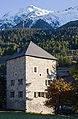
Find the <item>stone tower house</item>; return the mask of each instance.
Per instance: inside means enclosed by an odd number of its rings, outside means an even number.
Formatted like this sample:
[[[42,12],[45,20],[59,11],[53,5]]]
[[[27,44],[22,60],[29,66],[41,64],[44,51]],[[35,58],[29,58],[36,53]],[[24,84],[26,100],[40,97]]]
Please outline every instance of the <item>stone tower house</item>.
[[[30,42],[29,46],[24,48],[23,50],[18,50],[18,52],[16,53],[7,60],[7,107],[8,109],[21,110],[26,110],[28,112],[48,113],[51,113],[53,110],[51,108],[47,107],[44,105],[46,98],[46,92],[45,90],[49,84],[51,80],[53,80],[56,76],[56,58],[32,42]]]

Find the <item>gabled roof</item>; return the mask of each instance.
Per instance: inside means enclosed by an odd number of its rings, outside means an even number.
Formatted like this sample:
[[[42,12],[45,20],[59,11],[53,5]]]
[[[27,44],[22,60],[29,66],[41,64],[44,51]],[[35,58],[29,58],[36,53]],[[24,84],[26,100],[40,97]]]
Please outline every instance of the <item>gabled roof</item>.
[[[22,56],[27,55],[25,56],[30,56],[35,57],[47,59],[57,60],[57,58],[56,58],[50,54],[49,53],[38,46],[31,41],[28,47],[26,47],[28,46],[24,47],[24,49],[18,53],[16,53],[9,58],[8,60],[16,58]]]

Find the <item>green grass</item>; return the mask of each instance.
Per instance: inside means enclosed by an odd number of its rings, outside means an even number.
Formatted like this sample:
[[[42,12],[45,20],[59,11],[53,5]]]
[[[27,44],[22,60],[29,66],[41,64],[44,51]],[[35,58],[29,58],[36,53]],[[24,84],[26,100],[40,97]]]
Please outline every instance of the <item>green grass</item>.
[[[64,116],[66,115],[61,116],[49,115],[36,114],[32,114],[21,112],[0,112],[0,119],[78,119],[78,117],[76,116]]]

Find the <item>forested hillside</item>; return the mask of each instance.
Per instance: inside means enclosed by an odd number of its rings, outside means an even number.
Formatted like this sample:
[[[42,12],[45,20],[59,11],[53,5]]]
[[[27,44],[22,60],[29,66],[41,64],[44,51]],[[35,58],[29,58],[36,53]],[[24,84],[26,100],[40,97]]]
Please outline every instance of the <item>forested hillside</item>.
[[[11,29],[5,30],[0,32],[0,55],[12,55],[16,50],[18,46],[23,47],[31,41],[31,40],[38,45],[49,52],[50,53],[55,56],[59,59],[59,64],[62,65],[71,65],[71,57],[69,56],[78,56],[78,27],[62,27],[56,30],[57,31],[52,30],[44,29],[46,30],[42,29],[29,29],[29,28]]]

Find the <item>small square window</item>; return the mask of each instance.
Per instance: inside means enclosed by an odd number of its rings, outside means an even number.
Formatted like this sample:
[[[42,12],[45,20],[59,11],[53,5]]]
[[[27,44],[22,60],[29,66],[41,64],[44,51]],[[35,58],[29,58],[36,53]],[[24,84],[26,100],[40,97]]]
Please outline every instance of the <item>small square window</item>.
[[[49,86],[52,82],[52,80],[48,80],[48,84]]]
[[[44,92],[41,92],[40,95],[40,97],[44,97]]]
[[[50,85],[51,81],[52,80],[48,80],[48,85]]]
[[[38,92],[38,97],[44,97],[44,92]]]
[[[18,79],[18,85],[23,85],[23,79]]]
[[[14,91],[12,92],[10,92],[10,97],[13,98],[14,98]]]
[[[19,91],[18,93],[18,97],[21,98],[23,97],[23,91]]]
[[[11,80],[11,86],[14,86],[15,82],[15,80]]]
[[[51,85],[49,84],[53,81],[51,80],[45,80],[45,84],[46,86]]]

